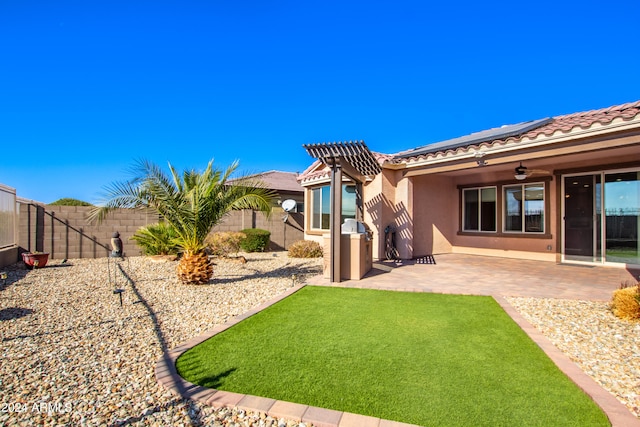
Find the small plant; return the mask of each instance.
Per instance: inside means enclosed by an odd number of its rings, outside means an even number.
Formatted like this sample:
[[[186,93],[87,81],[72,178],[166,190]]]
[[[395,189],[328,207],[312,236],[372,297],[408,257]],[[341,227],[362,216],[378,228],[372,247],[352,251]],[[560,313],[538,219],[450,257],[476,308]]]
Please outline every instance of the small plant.
[[[241,249],[246,252],[263,252],[268,249],[270,241],[270,232],[265,229],[246,229],[241,231],[246,237],[240,241],[240,245]]]
[[[292,243],[288,250],[288,256],[294,258],[318,258],[323,256],[323,250],[321,246],[318,242],[314,241],[306,240],[302,240]]]
[[[145,255],[175,255],[179,253],[180,249],[175,240],[178,236],[174,228],[166,223],[163,222],[139,228],[131,238],[142,248]]]
[[[640,319],[640,282],[636,284],[626,282],[621,284],[620,289],[614,291],[611,306],[614,315],[622,319],[631,320],[635,320]]]
[[[240,243],[246,236],[246,234],[239,232],[215,232],[206,237],[205,243],[206,243],[211,255],[222,257],[228,257],[232,254],[237,254],[240,249]]]

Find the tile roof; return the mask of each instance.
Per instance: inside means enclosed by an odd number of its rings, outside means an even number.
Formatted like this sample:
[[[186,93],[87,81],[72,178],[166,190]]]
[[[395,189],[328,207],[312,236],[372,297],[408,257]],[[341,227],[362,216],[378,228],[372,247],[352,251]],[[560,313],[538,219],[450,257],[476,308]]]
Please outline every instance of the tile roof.
[[[304,188],[299,183],[297,179],[298,174],[294,172],[286,172],[274,170],[252,175],[249,177],[261,179],[269,189],[280,191],[303,192]]]
[[[577,128],[586,130],[596,124],[605,125],[611,124],[614,119],[631,120],[640,115],[640,101],[605,108],[557,116],[539,126],[522,133],[501,138],[490,138],[483,140],[476,138],[469,145],[460,145],[453,147],[444,147],[434,150],[429,150],[429,146],[436,146],[442,143],[431,144],[420,148],[419,152],[414,156],[410,156],[410,151],[401,152],[394,155],[393,163],[401,163],[409,161],[413,161],[444,154],[454,154],[461,151],[467,152],[470,147],[490,146],[494,144],[510,142],[518,142],[524,138],[533,139],[542,136],[550,136],[558,132],[567,134]],[[455,140],[466,138],[462,137]]]
[[[444,141],[431,144],[402,152],[396,154],[396,158],[405,158],[432,153],[440,152],[493,140],[504,139],[513,136],[518,136],[545,125],[554,120],[550,118],[543,119],[519,123],[512,125],[505,125],[500,127],[473,133],[468,135],[451,139]]]
[[[615,119],[627,121],[640,117],[640,100],[634,102],[613,106],[606,108],[574,113],[512,125],[506,127],[487,130],[461,137],[424,146],[394,154],[385,154],[377,152],[372,152],[379,164],[390,163],[400,164],[433,157],[468,152],[470,148],[477,149],[481,146],[486,147],[496,144],[515,143],[521,142],[525,138],[532,140],[539,137],[548,137],[558,133],[567,134],[578,129],[587,129],[597,124],[604,126],[611,124]],[[321,165],[320,161],[316,160],[297,178],[300,183],[328,177],[329,173],[327,168],[318,169]],[[483,138],[484,134],[488,138]]]

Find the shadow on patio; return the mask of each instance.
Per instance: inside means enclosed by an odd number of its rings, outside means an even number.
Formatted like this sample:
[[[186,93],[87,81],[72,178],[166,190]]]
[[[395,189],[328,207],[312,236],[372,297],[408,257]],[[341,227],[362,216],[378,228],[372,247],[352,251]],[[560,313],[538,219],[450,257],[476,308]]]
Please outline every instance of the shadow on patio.
[[[640,270],[610,267],[567,264],[559,264],[551,262],[503,258],[461,254],[434,255],[435,264],[406,260],[374,262],[372,270],[361,280],[343,280],[339,286],[424,292],[483,295],[495,295],[546,298],[557,298],[602,301],[609,301],[613,291],[619,288],[622,282],[636,283],[640,274]],[[307,283],[316,285],[330,285],[330,280],[317,275]]]

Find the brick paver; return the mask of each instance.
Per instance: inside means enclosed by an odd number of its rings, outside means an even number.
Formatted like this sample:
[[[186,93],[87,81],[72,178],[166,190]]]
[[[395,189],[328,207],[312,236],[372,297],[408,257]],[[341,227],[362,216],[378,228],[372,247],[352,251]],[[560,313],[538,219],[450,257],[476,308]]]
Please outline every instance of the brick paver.
[[[434,256],[436,264],[424,264],[413,261],[385,261],[374,263],[374,269],[361,280],[349,280],[340,282],[340,286],[409,291],[461,294],[553,298],[606,301],[610,300],[613,291],[619,288],[621,283],[628,282],[636,283],[640,274],[640,270],[610,267],[567,264],[559,264],[551,262],[502,258],[459,254],[443,254]],[[308,283],[319,285],[331,285],[330,281],[318,275]]]

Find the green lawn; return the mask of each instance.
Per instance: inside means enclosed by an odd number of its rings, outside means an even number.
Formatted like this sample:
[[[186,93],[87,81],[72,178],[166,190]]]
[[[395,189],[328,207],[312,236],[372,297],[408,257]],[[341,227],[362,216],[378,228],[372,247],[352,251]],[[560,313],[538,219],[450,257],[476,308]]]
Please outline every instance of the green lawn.
[[[594,402],[571,382],[490,297],[413,293],[322,287],[305,287],[293,295],[191,349],[177,360],[178,373],[191,382],[212,388],[266,397],[427,426],[609,426],[607,418]]]

